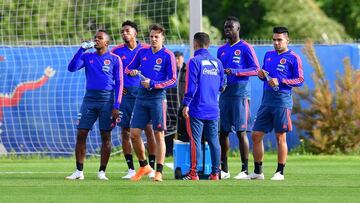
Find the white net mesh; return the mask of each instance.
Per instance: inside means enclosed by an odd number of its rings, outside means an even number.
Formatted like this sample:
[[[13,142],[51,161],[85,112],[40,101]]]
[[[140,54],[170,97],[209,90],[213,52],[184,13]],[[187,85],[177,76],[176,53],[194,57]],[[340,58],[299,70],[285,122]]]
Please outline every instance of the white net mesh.
[[[62,0],[53,1],[49,0],[2,0],[0,4],[0,143],[0,154],[42,153],[53,154],[73,154],[76,137],[76,128],[77,116],[85,90],[85,73],[81,71],[74,73],[67,72],[67,65],[83,39],[91,39],[96,29],[106,29],[114,39],[113,44],[117,44],[122,42],[120,35],[121,23],[126,20],[133,20],[139,25],[140,31],[137,38],[141,41],[147,41],[148,26],[153,23],[160,23],[166,27],[168,42],[181,40],[178,33],[177,28],[171,26],[168,20],[171,16],[176,16],[176,0]],[[101,142],[97,122],[87,139],[87,154],[95,154],[99,152]],[[119,133],[119,127],[111,133],[113,146],[120,146]],[[168,123],[174,123],[173,117],[168,114]],[[173,108],[174,104],[169,104],[169,107]]]

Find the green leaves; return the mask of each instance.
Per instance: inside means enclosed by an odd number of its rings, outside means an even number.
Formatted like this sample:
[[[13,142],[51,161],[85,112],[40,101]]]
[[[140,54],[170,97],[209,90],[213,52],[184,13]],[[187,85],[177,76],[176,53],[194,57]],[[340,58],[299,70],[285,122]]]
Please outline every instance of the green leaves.
[[[322,67],[318,60],[311,41],[307,41],[303,50],[314,70],[313,78],[315,86],[311,91],[307,88],[303,89],[295,89],[294,106],[293,112],[297,115],[297,119],[295,123],[298,129],[302,132],[306,142],[306,146],[309,146],[309,150],[316,154],[324,154],[349,153],[358,151],[360,147],[360,72],[352,68],[348,58],[344,58],[344,75],[337,74],[336,86],[335,91],[330,91],[329,82],[326,78]],[[309,107],[305,108],[301,107],[305,104]]]

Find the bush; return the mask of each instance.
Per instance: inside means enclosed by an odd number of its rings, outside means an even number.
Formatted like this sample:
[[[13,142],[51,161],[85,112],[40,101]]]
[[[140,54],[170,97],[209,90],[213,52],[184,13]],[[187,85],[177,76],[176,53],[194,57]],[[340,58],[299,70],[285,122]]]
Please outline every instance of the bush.
[[[330,89],[329,82],[326,78],[322,67],[318,60],[311,41],[307,41],[303,50],[314,70],[313,79],[315,87],[311,90],[306,86],[302,89],[295,89],[293,113],[297,115],[297,119],[294,123],[301,132],[307,147],[309,151],[315,154],[353,153],[359,150],[360,144],[360,72],[352,68],[348,58],[344,58],[344,75],[337,74],[337,78],[335,82],[336,87],[333,93]]]

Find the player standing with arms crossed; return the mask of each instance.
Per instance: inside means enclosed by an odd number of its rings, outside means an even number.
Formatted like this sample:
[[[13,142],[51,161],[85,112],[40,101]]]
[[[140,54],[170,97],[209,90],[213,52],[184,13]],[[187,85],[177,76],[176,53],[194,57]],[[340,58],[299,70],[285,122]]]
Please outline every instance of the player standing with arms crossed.
[[[138,93],[138,89],[140,84],[140,78],[124,74],[124,86],[122,104],[120,107],[120,112],[123,114],[120,116],[121,120],[119,124],[121,127],[122,147],[123,151],[128,167],[128,174],[121,178],[125,179],[129,179],[135,175],[135,171],[132,154],[132,147],[130,135],[130,121],[133,110],[136,97]],[[136,38],[138,30],[137,24],[131,21],[126,21],[122,23],[121,33],[124,44],[117,45],[110,51],[112,52],[120,57],[122,61],[124,68],[131,62],[138,50],[142,48],[149,48],[149,45],[137,42]],[[150,166],[154,169],[155,161],[156,146],[153,130],[150,124],[145,127],[145,134],[147,138],[147,145],[148,155]],[[150,179],[156,175],[154,170],[149,174]]]
[[[240,173],[233,178],[238,179],[246,179],[248,174],[248,164],[249,144],[247,136],[247,132],[251,130],[252,125],[250,110],[250,85],[249,76],[256,76],[259,69],[259,63],[252,46],[245,41],[240,39],[240,25],[239,21],[236,17],[230,16],[226,19],[224,26],[224,30],[228,43],[222,46],[218,49],[217,56],[223,64],[227,78],[227,87],[220,97],[220,134],[221,156],[221,178],[224,179],[230,178],[230,173],[228,170],[227,155],[230,147],[228,134],[233,130],[235,130],[239,140],[239,149],[241,157],[242,167]]]
[[[120,58],[108,51],[108,46],[110,42],[110,37],[105,30],[98,30],[94,38],[94,45],[86,41],[74,56],[68,66],[68,70],[73,73],[85,67],[86,81],[86,91],[78,118],[77,137],[75,152],[76,158],[76,166],[77,170],[71,175],[65,178],[70,180],[79,179],[84,179],[83,169],[83,165],[86,153],[86,139],[89,131],[97,119],[99,119],[99,126],[102,140],[100,166],[97,177],[101,180],[108,180],[105,174],[106,167],[110,156],[111,148],[111,131],[116,125],[116,121],[119,116],[119,107],[121,102],[123,87],[123,73],[122,62]],[[91,49],[93,45],[97,52],[85,53],[87,49]]]
[[[150,121],[152,122],[157,146],[156,147],[156,171],[154,181],[162,181],[162,174],[166,149],[164,137],[164,132],[166,129],[166,89],[176,84],[176,63],[174,54],[169,50],[163,46],[165,38],[165,30],[163,26],[158,24],[154,24],[150,26],[150,48],[144,48],[139,50],[133,60],[125,69],[125,73],[134,76],[138,76],[140,72],[145,78],[142,79],[138,95],[136,99],[133,114],[131,121],[131,127],[130,131],[133,147],[139,161],[140,167],[136,174],[130,179],[134,181],[138,181],[145,175],[149,174],[152,169],[148,164],[145,155],[144,145],[141,136],[141,132]]]
[[[259,71],[258,76],[264,82],[262,102],[258,111],[254,126],[252,135],[254,163],[255,168],[253,173],[248,176],[248,179],[257,179],[262,180],[264,179],[264,175],[262,171],[262,163],[264,155],[263,137],[267,133],[275,129],[278,152],[278,165],[275,173],[271,180],[284,180],[284,169],[287,157],[288,147],[287,149],[286,132],[292,131],[291,112],[293,104],[292,97],[292,87],[297,87],[302,85],[304,81],[302,62],[298,55],[288,48],[289,40],[289,33],[287,27],[274,27],[273,32],[273,43],[275,50],[267,52],[264,57],[263,66],[262,70]]]

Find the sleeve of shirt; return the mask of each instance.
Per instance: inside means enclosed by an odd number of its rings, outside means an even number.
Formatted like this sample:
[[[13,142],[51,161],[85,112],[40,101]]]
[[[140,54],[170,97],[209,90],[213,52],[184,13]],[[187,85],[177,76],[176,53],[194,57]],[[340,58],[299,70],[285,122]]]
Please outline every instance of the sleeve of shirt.
[[[68,66],[68,71],[73,72],[77,71],[78,70],[79,70],[84,67],[84,52],[87,50],[83,48],[80,48],[76,53],[70,62]]]
[[[190,60],[188,63],[185,79],[185,92],[183,101],[183,105],[185,106],[189,106],[197,90],[198,86],[198,77],[199,67],[197,67],[193,60]]]
[[[113,107],[113,108],[118,109],[121,103],[122,98],[123,86],[123,66],[120,57],[116,57],[116,62],[114,66],[113,77],[114,77],[115,85],[115,101]]]
[[[140,65],[140,58],[141,60],[140,56],[142,51],[142,49],[139,49],[135,55],[132,60],[125,69],[125,74],[128,74],[132,71],[130,70],[137,69],[138,69]]]
[[[257,57],[253,48],[254,47],[248,46],[246,46],[242,53],[243,55],[243,59],[245,59],[247,66],[246,68],[240,69],[231,69],[232,73],[239,77],[246,76],[256,76],[260,68],[260,66]]]
[[[279,78],[280,82],[291,87],[297,87],[302,85],[304,81],[303,70],[302,65],[302,61],[300,57],[296,55],[295,55],[293,63],[291,67],[292,78]]]
[[[223,65],[219,59],[218,61],[218,65],[220,76],[220,86],[219,90],[222,90],[223,88],[226,84],[226,82],[224,76],[224,70]]]
[[[150,82],[150,86],[151,88],[160,89],[169,88],[175,85],[177,80],[176,62],[175,57],[173,53],[169,51],[169,52],[166,51],[167,54],[168,52],[170,59],[171,60],[167,60],[166,70],[167,72],[167,79],[165,80],[159,81],[151,80]]]

